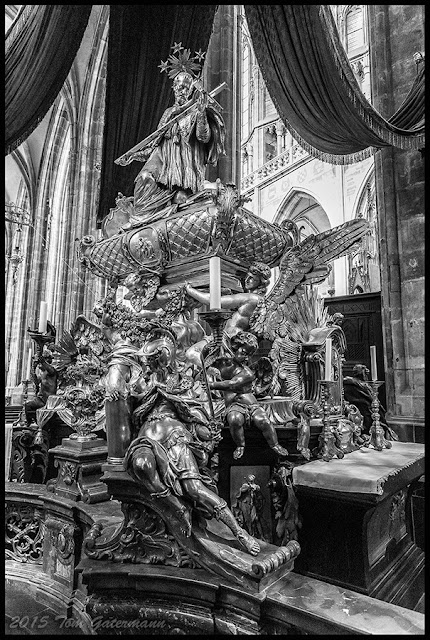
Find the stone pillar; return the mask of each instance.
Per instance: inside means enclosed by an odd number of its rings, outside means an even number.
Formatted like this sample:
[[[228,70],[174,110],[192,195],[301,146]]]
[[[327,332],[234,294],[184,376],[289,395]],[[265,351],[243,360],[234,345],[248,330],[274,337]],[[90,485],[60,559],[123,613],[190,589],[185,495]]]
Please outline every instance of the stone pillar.
[[[410,151],[389,147],[375,154],[376,197],[378,213],[382,308],[387,404],[387,421],[399,435],[401,440],[423,442],[424,410],[424,160],[420,151]],[[406,96],[415,78],[417,72],[413,54],[424,49],[424,5],[369,5],[369,39],[371,63],[373,105],[385,118],[389,118],[398,108]]]
[[[207,90],[211,91],[223,82],[227,85],[215,98],[223,108],[222,114],[225,122],[226,131],[225,146],[226,155],[219,159],[217,167],[209,166],[207,170],[207,180],[214,181],[218,176],[223,183],[232,182],[239,187],[240,171],[240,157],[238,153],[240,146],[239,106],[238,102],[240,83],[239,68],[237,56],[237,8],[233,5],[219,5],[214,20],[213,29],[207,53],[204,78]]]
[[[285,131],[285,127],[281,121],[277,121],[276,124],[277,146],[277,155],[281,155],[283,151],[283,146]]]

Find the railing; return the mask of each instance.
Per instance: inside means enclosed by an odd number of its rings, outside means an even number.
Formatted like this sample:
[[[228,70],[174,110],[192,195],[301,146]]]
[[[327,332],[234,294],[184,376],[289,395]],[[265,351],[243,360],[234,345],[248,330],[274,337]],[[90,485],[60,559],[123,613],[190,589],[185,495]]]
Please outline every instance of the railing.
[[[84,560],[81,542],[95,521],[104,520],[105,526],[118,527],[123,518],[118,502],[89,505],[55,497],[40,485],[6,483],[6,583],[20,582],[37,591],[37,598],[48,604],[66,618],[72,618],[85,635],[93,635],[103,616],[125,629],[131,620],[141,620],[149,626],[153,620],[164,621],[165,628],[174,627],[172,633],[184,633],[191,608],[193,631],[203,625],[230,635],[235,628],[241,636],[243,629],[256,631],[260,627],[267,633],[281,635],[292,634],[333,635],[371,635],[373,629],[381,630],[381,617],[385,620],[388,634],[424,635],[424,615],[330,584],[291,572],[263,591],[257,607],[255,596],[235,588],[231,596],[229,586],[212,583],[204,571],[188,570],[150,564],[103,562]],[[180,579],[181,605],[172,623],[172,601],[176,609],[178,600],[165,588]],[[80,570],[87,574],[83,585],[76,575]],[[153,606],[154,595],[159,592],[157,603]],[[160,610],[159,601],[165,604]]]
[[[241,192],[242,194],[263,182],[266,178],[271,177],[282,171],[286,167],[290,166],[310,156],[299,144],[295,144],[295,145],[264,164],[260,168],[244,177],[241,181]]]

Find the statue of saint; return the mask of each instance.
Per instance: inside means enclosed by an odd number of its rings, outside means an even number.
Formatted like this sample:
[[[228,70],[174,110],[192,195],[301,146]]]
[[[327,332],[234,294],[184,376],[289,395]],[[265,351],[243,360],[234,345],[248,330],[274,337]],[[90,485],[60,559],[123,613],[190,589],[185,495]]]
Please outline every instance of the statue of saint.
[[[184,386],[175,364],[175,339],[168,330],[155,331],[141,351],[151,372],[147,386],[138,397],[140,404],[133,413],[133,424],[140,428],[137,438],[130,444],[124,462],[131,475],[148,489],[154,499],[159,502],[165,512],[170,513],[178,523],[179,531],[185,536],[191,535],[191,515],[193,510],[209,519],[214,517],[227,525],[243,548],[253,556],[260,551],[259,543],[239,525],[224,500],[218,496],[212,478],[205,471],[205,466],[219,434],[205,414],[201,403],[185,398],[183,394],[188,385]]]
[[[229,427],[233,440],[237,446],[233,454],[234,459],[238,459],[243,456],[245,445],[245,429],[250,426],[254,426],[260,430],[272,450],[280,456],[284,457],[288,456],[288,451],[279,444],[275,428],[271,422],[264,409],[259,403],[253,392],[253,383],[255,379],[255,374],[247,364],[249,357],[257,350],[258,342],[254,335],[248,332],[241,331],[231,338],[231,346],[234,356],[222,356],[214,361],[213,366],[219,369],[222,380],[217,380],[210,382],[210,388],[224,392],[226,411],[225,419]]]
[[[123,226],[124,229],[143,222],[150,223],[160,216],[161,210],[165,216],[177,210],[177,205],[185,203],[190,196],[203,190],[206,166],[210,164],[216,164],[220,155],[224,153],[225,126],[220,111],[220,106],[203,88],[199,79],[195,76],[194,71],[200,68],[193,59],[186,59],[187,49],[176,57],[172,55],[166,63],[162,63],[162,71],[166,71],[170,68],[169,76],[173,79],[174,105],[166,109],[161,118],[156,131],[121,157],[115,162],[125,165],[135,160],[145,162],[135,181],[134,198],[134,210],[131,214],[128,225]]]
[[[264,498],[259,485],[255,483],[256,476],[250,473],[240,488],[236,495],[236,501],[232,508],[234,515],[242,526],[252,535],[262,540],[267,540],[267,536],[263,530],[262,519],[263,514]]]

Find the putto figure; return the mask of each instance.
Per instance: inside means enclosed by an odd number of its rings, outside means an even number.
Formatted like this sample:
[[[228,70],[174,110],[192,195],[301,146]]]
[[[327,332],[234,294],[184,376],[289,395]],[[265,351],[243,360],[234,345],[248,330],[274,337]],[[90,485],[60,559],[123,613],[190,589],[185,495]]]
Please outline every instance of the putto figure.
[[[271,271],[268,265],[261,262],[254,262],[249,268],[244,283],[245,292],[221,296],[221,308],[235,310],[231,317],[227,321],[225,327],[225,333],[230,337],[241,331],[248,331],[251,319],[258,306],[263,300],[265,294],[270,281]],[[209,304],[210,300],[210,294],[197,290],[189,284],[185,284],[185,289],[188,295],[203,304]]]
[[[181,47],[177,56],[171,55],[168,60],[160,65],[162,71],[169,71],[169,76],[173,79],[174,105],[166,109],[161,118],[156,131],[117,160],[117,164],[126,165],[133,161],[143,161],[144,165],[135,180],[134,201],[134,213],[131,218],[132,223],[139,214],[155,212],[173,204],[181,204],[187,201],[188,197],[202,190],[204,185],[205,169],[208,164],[216,164],[220,155],[224,153],[225,126],[220,112],[221,107],[204,89],[195,71],[200,71],[200,64],[196,63],[197,58],[190,57],[190,51]]]
[[[52,364],[53,360],[53,354],[49,349],[45,348],[42,354],[34,357],[34,378],[36,390],[36,395],[34,399],[26,402],[24,407],[27,424],[37,423],[36,416],[36,411],[45,406],[47,400],[50,395],[55,395],[57,390],[58,372]]]
[[[258,344],[257,340],[253,334],[243,331],[234,335],[231,340],[231,348],[233,352],[233,357],[223,356],[214,361],[213,366],[219,369],[222,380],[210,382],[210,388],[224,392],[226,411],[225,418],[236,446],[233,456],[235,460],[243,456],[245,445],[245,429],[250,426],[254,426],[260,430],[272,450],[280,456],[285,458],[289,452],[279,444],[275,428],[271,422],[264,409],[259,403],[253,392],[254,372],[247,366],[249,357],[256,351]]]

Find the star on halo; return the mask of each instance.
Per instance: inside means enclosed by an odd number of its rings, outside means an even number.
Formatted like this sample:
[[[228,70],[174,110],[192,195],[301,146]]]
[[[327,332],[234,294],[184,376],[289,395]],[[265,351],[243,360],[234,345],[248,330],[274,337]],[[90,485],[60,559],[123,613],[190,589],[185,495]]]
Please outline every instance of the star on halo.
[[[195,58],[197,58],[199,62],[202,62],[206,54],[206,52],[202,52],[200,48],[199,51],[195,52]]]
[[[161,64],[157,66],[160,68],[160,73],[168,70],[168,61],[161,61]]]
[[[175,42],[172,48],[173,49],[173,53],[177,53],[183,48],[182,46],[182,42],[178,43]]]

